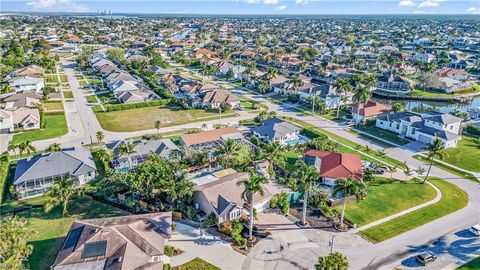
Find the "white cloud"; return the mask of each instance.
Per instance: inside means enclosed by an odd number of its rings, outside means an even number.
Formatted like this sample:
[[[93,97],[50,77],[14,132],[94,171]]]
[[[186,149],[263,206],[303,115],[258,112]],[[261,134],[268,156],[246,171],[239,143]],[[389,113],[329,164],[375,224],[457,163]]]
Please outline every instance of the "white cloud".
[[[88,7],[84,5],[78,4],[71,0],[38,0],[34,1],[31,1],[26,3],[26,5],[35,9],[43,10],[56,11],[64,11],[83,12],[90,11]]]
[[[288,7],[286,5],[283,5],[275,7],[276,12],[277,11],[281,11],[286,9]]]
[[[405,7],[412,7],[417,5],[417,3],[416,3],[411,0],[402,0],[404,1],[399,2],[398,6]]]
[[[440,6],[439,1],[431,0],[426,0],[428,1],[421,2],[418,6],[419,8],[432,7],[436,7]]]
[[[278,4],[279,2],[279,0],[263,0],[263,3],[266,4]]]
[[[295,0],[295,4],[308,4],[310,0]]]
[[[478,13],[480,12],[480,9],[476,7],[473,7],[469,8],[466,10],[467,12]]]

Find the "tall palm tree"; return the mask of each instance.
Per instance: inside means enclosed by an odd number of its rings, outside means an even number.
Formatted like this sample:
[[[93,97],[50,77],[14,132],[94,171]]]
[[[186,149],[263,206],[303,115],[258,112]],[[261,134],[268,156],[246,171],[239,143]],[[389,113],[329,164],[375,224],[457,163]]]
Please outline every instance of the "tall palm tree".
[[[269,170],[273,170],[274,166],[275,165],[276,165],[278,160],[282,157],[282,151],[281,146],[279,143],[275,142],[269,142],[266,146],[266,157],[265,157],[269,162]]]
[[[298,182],[298,188],[302,191],[304,196],[302,214],[302,225],[306,225],[306,216],[308,201],[308,195],[311,190],[312,186],[319,179],[320,175],[317,170],[313,167],[306,164],[301,160],[296,162],[294,175]]]
[[[243,185],[244,189],[240,197],[247,201],[249,208],[249,239],[251,240],[253,237],[253,226],[254,212],[253,199],[254,195],[258,193],[258,194],[263,195],[264,193],[262,185],[264,183],[267,181],[264,177],[255,175],[246,180],[237,181],[237,185]]]
[[[236,155],[237,156],[241,147],[239,143],[238,142],[231,139],[227,139],[215,152],[214,155],[221,158],[222,162],[225,167],[225,168],[229,168],[233,165],[232,162]]]
[[[267,93],[270,89],[269,81],[265,79],[260,79],[257,84],[257,88],[259,89],[260,93],[264,94]]]
[[[337,113],[336,118],[338,119],[339,117],[340,109],[343,95],[346,94],[352,90],[352,86],[351,85],[347,79],[339,78],[338,78],[333,85],[335,88],[339,96],[339,103],[337,109]]]
[[[48,147],[48,151],[51,152],[58,152],[62,150],[61,145],[58,143],[54,143],[52,144]]]
[[[8,150],[9,152],[12,151],[16,157],[17,153],[16,151],[18,148],[18,144],[10,144],[9,146],[8,144]]]
[[[352,96],[353,100],[357,105],[357,117],[355,125],[358,125],[360,121],[360,105],[362,104],[365,106],[371,98],[372,94],[369,88],[364,86],[360,86],[355,88],[353,98]],[[365,116],[364,119],[362,120],[365,120]]]
[[[102,142],[103,141],[105,136],[103,132],[101,131],[97,131],[96,133],[96,137],[98,141],[98,142]]]
[[[60,181],[56,182],[46,191],[45,195],[48,199],[44,206],[46,212],[48,212],[54,207],[58,205],[62,205],[62,210],[63,208],[62,214],[64,215],[68,213],[68,204],[70,200],[83,196],[85,190],[81,187],[77,187],[77,179],[71,178],[62,178]]]
[[[429,161],[429,167],[422,183],[422,184],[425,183],[430,173],[435,158],[439,158],[441,160],[448,156],[448,155],[444,150],[445,148],[443,143],[441,139],[437,137],[435,137],[433,141],[428,144],[427,147],[426,147],[421,150],[426,150],[427,152],[427,158]]]
[[[278,70],[276,68],[270,67],[269,69],[268,67],[267,74],[266,72],[265,77],[269,80],[273,79],[274,78],[275,78],[278,73]]]
[[[366,184],[362,181],[357,181],[351,176],[347,178],[339,180],[333,190],[333,196],[335,196],[339,193],[342,193],[344,200],[341,215],[339,226],[341,228],[345,228],[344,221],[345,211],[347,202],[347,198],[352,195],[356,196],[357,201],[360,200],[362,195],[366,193]]]
[[[97,158],[105,164],[110,162],[111,161],[113,157],[113,153],[108,149],[102,149],[104,148],[96,150],[96,154]]]
[[[299,76],[294,76],[290,81],[287,88],[290,90],[293,90],[294,93],[297,92],[298,88],[304,84],[304,83],[300,78]]]
[[[135,150],[135,146],[133,143],[129,142],[123,142],[119,147],[119,152],[120,156],[125,156],[127,157],[127,161],[129,165],[129,168],[131,168],[131,155],[136,152]]]

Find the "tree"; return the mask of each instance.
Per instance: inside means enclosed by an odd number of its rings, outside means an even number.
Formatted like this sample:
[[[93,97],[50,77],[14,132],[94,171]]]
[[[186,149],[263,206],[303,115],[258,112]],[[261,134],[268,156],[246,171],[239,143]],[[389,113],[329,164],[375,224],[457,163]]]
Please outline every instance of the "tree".
[[[46,86],[42,88],[42,91],[43,99],[47,100],[48,99],[48,95],[51,93],[55,92],[55,89],[53,87],[49,86]]]
[[[396,165],[387,165],[387,168],[390,174],[390,181],[392,181],[393,177],[393,173],[396,172],[397,168],[398,170],[398,166]]]
[[[0,269],[12,269],[19,270],[28,269],[24,264],[28,257],[33,252],[33,246],[27,243],[33,231],[27,228],[27,219],[15,217],[6,217],[2,219],[0,229]]]
[[[426,147],[421,150],[426,150],[427,152],[427,158],[429,162],[429,167],[422,183],[422,184],[425,183],[430,173],[435,158],[440,158],[438,159],[442,160],[448,155],[444,150],[445,148],[443,143],[441,139],[437,137],[435,137],[433,141],[428,144],[427,147]]]
[[[113,158],[113,154],[111,150],[102,148],[101,149],[97,149],[95,153],[97,158],[102,162],[105,164],[109,163],[112,159]]]
[[[266,146],[266,157],[264,157],[268,160],[269,164],[269,170],[273,170],[274,166],[280,164],[280,160],[283,156],[282,153],[281,145],[279,143],[275,142],[269,142]]]
[[[267,181],[264,177],[256,175],[252,175],[249,179],[237,182],[237,185],[243,185],[244,189],[241,194],[241,198],[247,201],[249,208],[249,239],[252,240],[253,238],[253,228],[254,212],[253,199],[254,195],[258,193],[258,194],[263,195],[264,193],[262,185],[264,183]]]
[[[278,73],[278,70],[276,68],[270,67],[269,69],[268,67],[267,74],[266,72],[265,77],[269,80],[270,80],[276,77]]]
[[[306,225],[306,214],[308,202],[307,203],[309,193],[313,186],[319,178],[320,176],[315,167],[309,166],[301,160],[298,160],[295,165],[294,177],[298,180],[297,186],[303,193],[304,197],[302,215],[302,225]]]
[[[220,111],[226,112],[231,110],[232,108],[231,104],[227,102],[222,102],[220,105]]]
[[[347,79],[339,78],[338,78],[333,85],[335,88],[339,96],[339,101],[340,99],[337,109],[337,113],[336,117],[338,120],[340,111],[342,97],[345,93],[346,94],[352,90],[352,86],[351,85]]]
[[[365,107],[365,105],[371,98],[372,94],[369,88],[360,86],[360,87],[355,88],[353,97],[352,98],[355,103],[356,101],[357,107],[357,116],[356,123],[354,124],[358,125],[360,121],[360,106],[362,103]],[[365,117],[363,119],[365,122]]]
[[[226,73],[225,76],[227,80],[229,80],[235,77],[233,76],[235,75],[233,69],[231,68],[229,68]]]
[[[404,111],[404,105],[401,103],[397,102],[393,104],[392,107],[393,111],[396,112],[400,112]]]
[[[161,126],[161,121],[160,120],[156,120],[155,123],[155,127],[157,130],[158,132]]]
[[[27,155],[30,155],[31,153],[36,151],[36,149],[33,145],[31,141],[27,140],[27,141],[20,143],[18,146],[20,153],[21,156],[24,152],[27,152]]]
[[[9,152],[12,151],[16,157],[17,153],[16,150],[17,150],[19,145],[17,144],[10,144],[7,149]]]
[[[324,257],[320,257],[318,261],[318,264],[315,265],[315,269],[318,270],[348,270],[349,268],[349,264],[348,260],[346,256],[338,252],[336,252]]]
[[[123,49],[117,48],[112,48],[107,51],[107,56],[111,61],[115,61],[120,62],[124,60],[124,53]]]
[[[62,150],[61,145],[58,143],[54,143],[52,144],[48,147],[48,151],[51,152],[58,152]]]
[[[218,149],[214,154],[215,156],[220,157],[221,163],[225,168],[229,168],[232,167],[233,163],[234,162],[232,162],[239,153],[240,147],[240,143],[235,141],[231,139],[227,139]]]
[[[405,175],[405,181],[409,180],[408,179],[408,177],[412,176],[414,171],[414,170],[409,167],[406,162],[404,162],[405,168],[404,167],[403,171]]]
[[[9,85],[11,84],[5,83],[3,84],[2,85],[0,93],[2,94],[9,93],[16,91]]]
[[[339,180],[333,190],[333,196],[335,196],[340,193],[341,193],[344,199],[342,209],[339,227],[343,231],[345,228],[344,219],[346,206],[347,202],[347,198],[352,195],[355,196],[357,201],[359,201],[362,195],[366,194],[366,186],[364,182],[355,180],[353,177],[347,177],[349,178]]]
[[[136,152],[135,150],[135,146],[133,143],[129,142],[123,142],[119,147],[119,155],[121,156],[125,156],[127,157],[127,161],[129,165],[129,168],[131,168],[131,155]]]
[[[85,191],[83,187],[77,187],[78,180],[73,178],[62,178],[61,180],[52,184],[45,193],[45,195],[48,199],[44,206],[46,212],[48,212],[53,208],[58,205],[62,205],[62,214],[64,215],[68,213],[68,205],[70,201],[76,198],[83,196]]]
[[[105,136],[103,132],[101,131],[97,131],[96,133],[96,137],[98,141],[98,142],[102,142],[103,141]]]

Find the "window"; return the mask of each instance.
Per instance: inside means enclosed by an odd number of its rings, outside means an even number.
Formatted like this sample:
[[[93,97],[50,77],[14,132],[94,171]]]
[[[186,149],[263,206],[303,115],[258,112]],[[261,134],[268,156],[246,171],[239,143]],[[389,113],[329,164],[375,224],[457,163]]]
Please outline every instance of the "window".
[[[240,211],[241,210],[237,209],[231,212],[230,213],[230,219],[234,219],[240,216]]]

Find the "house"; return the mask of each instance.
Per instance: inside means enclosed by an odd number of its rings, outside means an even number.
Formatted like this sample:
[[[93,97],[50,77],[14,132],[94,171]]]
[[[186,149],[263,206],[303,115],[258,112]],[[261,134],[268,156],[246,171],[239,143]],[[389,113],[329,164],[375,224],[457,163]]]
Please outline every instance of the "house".
[[[250,174],[246,172],[231,174],[221,177],[217,180],[198,186],[194,194],[194,199],[195,203],[202,211],[208,215],[214,213],[218,220],[218,224],[222,223],[226,221],[238,219],[242,215],[249,215],[248,206],[245,205],[245,202],[240,195],[243,191],[243,186],[236,184],[240,181],[250,179]],[[256,193],[253,197],[253,205],[257,212],[260,212],[268,207],[269,201],[272,196],[266,189],[263,194]]]
[[[37,65],[31,65],[29,66],[23,67],[16,70],[10,73],[10,77],[14,77],[33,76],[41,76],[43,75],[45,71],[44,68],[41,67]]]
[[[445,148],[455,147],[461,138],[461,127],[462,119],[453,115],[437,113],[433,112],[421,114],[410,112],[399,112],[397,113],[383,114],[377,117],[375,127],[393,132],[401,136],[427,144],[432,142],[436,138],[441,138]]]
[[[447,68],[443,68],[435,71],[434,74],[436,77],[441,78],[447,77],[458,81],[465,81],[468,79],[469,75],[465,70],[459,69]]]
[[[30,108],[20,108],[15,110],[9,111],[4,111],[12,115],[13,127],[15,129],[22,130],[26,130],[39,129],[40,127],[41,120],[39,112],[39,110],[35,108],[36,109]]]
[[[19,93],[13,94],[4,98],[3,101],[5,104],[4,109],[7,110],[15,110],[21,108],[36,108],[38,104],[40,104],[41,95],[40,95],[36,93],[24,92],[26,93]]]
[[[196,133],[182,135],[180,140],[180,144],[184,147],[194,151],[198,151],[211,153],[225,141],[229,139],[240,141],[243,141],[244,139],[243,135],[241,134],[239,130],[233,127],[226,127],[224,128],[204,131]]]
[[[358,104],[357,104],[352,107],[352,116],[354,121],[363,121],[363,119],[366,119],[373,118],[381,114],[389,112],[392,110],[390,106],[374,101],[368,101],[367,104],[361,103],[360,106],[360,110],[358,115],[357,112],[358,108]]]
[[[380,76],[377,81],[376,85],[376,89],[378,90],[396,93],[407,93],[411,91],[413,86],[413,82],[410,80],[402,76],[394,75],[387,75],[383,76]]]
[[[218,57],[218,55],[217,53],[210,50],[203,48],[199,48],[201,49],[197,49],[194,53],[194,57],[198,59],[205,58],[213,58]]]
[[[283,92],[286,87],[286,84],[288,80],[287,78],[281,75],[275,75],[275,77],[271,78],[269,81],[269,87],[270,91],[277,93]]]
[[[163,264],[170,263],[170,258],[164,254],[164,250],[171,236],[172,217],[171,212],[163,212],[159,213],[153,213],[94,219],[78,220],[73,222],[60,250],[51,268],[52,270],[85,269],[91,270],[110,269],[126,270],[151,269],[163,269]]]
[[[20,77],[16,77],[11,79],[10,82],[11,87],[14,88],[16,92],[32,91],[35,92],[40,93],[42,92],[42,88],[45,86],[43,78],[39,77],[27,76],[24,76]]]
[[[44,153],[20,160],[17,163],[13,182],[16,192],[20,198],[24,199],[42,195],[53,183],[58,181],[63,178],[73,178],[78,180],[78,185],[82,185],[89,181],[93,180],[96,176],[96,168],[89,151],[85,149],[73,149],[50,153]]]
[[[410,58],[410,61],[413,62],[414,62],[429,63],[436,59],[437,58],[433,55],[428,53],[418,53]]]
[[[156,140],[137,140],[132,142],[134,146],[134,153],[130,157],[126,156],[122,156],[120,152],[120,147],[123,143],[122,140],[106,146],[112,150],[113,154],[112,165],[115,170],[124,171],[136,167],[141,164],[146,160],[147,160],[149,155],[154,154],[158,155],[158,156],[168,160],[172,160],[176,156],[180,156],[181,152],[179,148],[169,139],[160,139]]]
[[[349,177],[353,177],[359,182],[362,178],[362,165],[360,155],[356,154],[338,153],[336,152],[308,149],[304,151],[303,158],[304,161],[307,165],[312,166],[320,173],[320,184],[332,188],[336,186],[339,179],[344,179]]]
[[[261,140],[265,142],[276,142],[282,145],[296,145],[299,141],[299,136],[301,128],[288,122],[286,122],[278,118],[270,118],[262,121],[260,126],[254,127],[251,129],[252,133],[256,136]]]
[[[11,112],[1,109],[0,110],[0,134],[2,134],[12,132],[14,131],[13,118]]]
[[[122,103],[136,103],[148,101],[153,99],[156,97],[151,91],[145,90],[129,90],[131,91],[126,91],[115,93],[116,98]]]
[[[441,77],[436,79],[432,80],[430,87],[436,89],[438,89],[447,93],[464,92],[471,90],[473,86],[470,82],[463,82],[452,78],[446,77]]]
[[[231,108],[236,108],[240,105],[240,101],[238,97],[234,95],[231,91],[222,89],[217,89],[219,90],[214,90],[207,92],[203,98],[202,103],[202,107],[218,108],[222,105],[220,104],[226,103],[230,104]]]

